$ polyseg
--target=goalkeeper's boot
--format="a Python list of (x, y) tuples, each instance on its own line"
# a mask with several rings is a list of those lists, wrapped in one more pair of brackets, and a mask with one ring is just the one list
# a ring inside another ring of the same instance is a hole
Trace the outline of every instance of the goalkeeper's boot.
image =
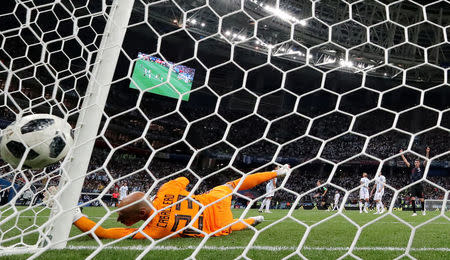
[(254, 219), (254, 224), (253, 222), (252, 226), (256, 226), (264, 221), (264, 216), (258, 216), (254, 217), (251, 217), (249, 218)]

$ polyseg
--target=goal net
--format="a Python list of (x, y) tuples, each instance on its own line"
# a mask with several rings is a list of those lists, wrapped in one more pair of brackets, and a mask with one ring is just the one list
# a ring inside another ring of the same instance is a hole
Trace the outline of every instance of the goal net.
[[(0, 255), (21, 254), (32, 257), (71, 256), (76, 252), (76, 257), (133, 257), (210, 258), (214, 257), (264, 259), (269, 251), (276, 258), (373, 258), (377, 253), (389, 258), (423, 258), (426, 254), (438, 258), (449, 253), (450, 215), (448, 211), (450, 179), (450, 87), (448, 82), (450, 61), (450, 5), (449, 1), (327, 0), (76, 0), (3, 0), (0, 10), (0, 122), (1, 130), (25, 115), (40, 113), (58, 115), (73, 126), (76, 141), (64, 160), (41, 170), (14, 168), (2, 160), (0, 168)], [(135, 225), (139, 230), (120, 239), (101, 239), (93, 231), (101, 226), (107, 228), (125, 227), (117, 219), (119, 193), (143, 192), (152, 199), (163, 184), (178, 177), (187, 177), (190, 194), (177, 201), (198, 205), (193, 197), (225, 183), (254, 173), (269, 171), (288, 163), (293, 171), (285, 178), (279, 178), (271, 197), (264, 184), (248, 190), (233, 190), (231, 206), (235, 223), (244, 223), (247, 229), (220, 238), (199, 228), (202, 211), (192, 218), (179, 220), (186, 226), (167, 237), (127, 240), (145, 228), (161, 209), (144, 222)], [(74, 210), (81, 206), (85, 215), (97, 223), (91, 231), (82, 233), (72, 225)], [(386, 180), (380, 208), (376, 201), (377, 178), (380, 171)], [(266, 220), (254, 228), (242, 220), (262, 214)], [(368, 175), (367, 199), (360, 200), (363, 173)], [(258, 213), (261, 203), (267, 195), (272, 198), (267, 208), (273, 213)], [(204, 238), (172, 238), (200, 232)]]

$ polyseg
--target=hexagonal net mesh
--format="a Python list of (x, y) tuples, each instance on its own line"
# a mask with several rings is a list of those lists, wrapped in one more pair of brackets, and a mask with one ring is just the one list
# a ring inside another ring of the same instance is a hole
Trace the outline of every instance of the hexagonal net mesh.
[[(35, 257), (48, 254), (53, 248), (65, 248), (75, 251), (86, 251), (88, 257), (101, 256), (108, 250), (131, 252), (138, 258), (175, 251), (173, 257), (212, 258), (219, 252), (229, 258), (262, 258), (267, 250), (279, 258), (313, 258), (318, 254), (325, 258), (370, 258), (381, 251), (390, 253), (385, 258), (419, 258), (425, 254), (443, 256), (450, 251), (445, 241), (450, 231), (448, 207), (450, 180), (450, 88), (448, 81), (450, 58), (450, 5), (449, 1), (301, 0), (217, 0), (53, 1), (3, 0), (0, 12), (0, 43), (1, 129), (25, 115), (41, 113), (57, 115), (71, 124), (75, 131), (75, 143), (64, 161), (41, 170), (14, 168), (5, 162), (1, 163), (0, 255), (30, 253)], [(142, 192), (153, 201), (161, 185), (178, 177), (188, 178), (187, 194), (161, 207), (148, 204), (154, 211), (131, 232), (112, 240), (94, 230), (122, 225), (113, 222), (118, 212), (116, 195), (128, 186), (128, 192)], [(206, 205), (196, 199), (199, 194), (240, 177), (244, 180), (228, 195), (235, 219), (215, 229), (202, 229), (205, 213), (223, 200)], [(273, 194), (262, 185), (241, 190), (251, 173), (270, 171), (282, 164), (290, 164), (292, 171), (286, 178), (279, 178)], [(147, 226), (180, 207), (194, 207), (197, 211), (175, 223), (184, 224), (159, 237), (145, 231)], [(72, 226), (73, 209), (83, 206), (85, 215), (99, 224), (82, 233)], [(274, 210), (259, 227), (243, 220), (258, 214), (256, 207)], [(238, 222), (247, 229), (221, 238), (215, 237)], [(48, 190), (56, 190), (49, 204), (42, 199)], [(180, 236), (201, 236), (186, 243)], [(133, 247), (125, 239), (142, 236), (143, 240), (133, 240)], [(379, 172), (385, 176), (385, 184), (380, 186)], [(367, 183), (360, 178), (367, 172)], [(411, 218), (414, 209), (420, 215)], [(360, 213), (369, 210), (377, 215)], [(434, 238), (421, 242), (427, 235)]]

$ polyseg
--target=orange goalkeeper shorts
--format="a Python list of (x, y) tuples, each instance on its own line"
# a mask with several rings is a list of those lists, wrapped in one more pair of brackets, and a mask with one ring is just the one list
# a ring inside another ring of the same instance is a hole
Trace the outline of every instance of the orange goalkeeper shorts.
[[(204, 206), (208, 205), (214, 202), (216, 202), (206, 208), (203, 214), (204, 216), (205, 231), (211, 233), (224, 227), (233, 222), (233, 216), (231, 210), (231, 203), (232, 197), (230, 194), (232, 193), (232, 189), (225, 185), (221, 185), (216, 187), (209, 191), (203, 194), (196, 196), (196, 199), (201, 202)], [(231, 231), (231, 226), (222, 230), (215, 234), (215, 236), (228, 235)]]

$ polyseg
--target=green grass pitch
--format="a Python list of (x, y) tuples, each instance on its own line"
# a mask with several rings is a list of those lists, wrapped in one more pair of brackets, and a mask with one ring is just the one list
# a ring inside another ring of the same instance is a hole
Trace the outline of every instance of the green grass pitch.
[[(175, 87), (183, 95), (181, 100), (189, 101), (189, 93), (183, 94), (191, 90), (192, 83), (186, 83), (182, 80), (178, 80), (175, 72), (172, 72), (170, 80), (171, 86), (166, 82), (168, 77), (169, 69), (159, 64), (153, 62), (141, 60), (137, 60), (133, 71), (132, 78), (135, 81), (130, 83), (130, 87), (136, 89), (140, 89), (144, 91), (151, 88), (148, 92), (156, 94), (170, 97), (175, 98), (179, 98), (179, 94), (172, 88)], [(144, 69), (151, 69), (151, 78), (144, 76)], [(160, 84), (163, 84), (153, 89), (152, 87)], [(159, 74), (158, 78), (154, 77)], [(160, 80), (162, 76), (163, 80)]]
[[(345, 254), (352, 243), (357, 232), (357, 228), (342, 216), (332, 212), (313, 210), (297, 210), (292, 213), (292, 217), (303, 222), (308, 225), (312, 225), (330, 216), (334, 217), (312, 228), (301, 252), (307, 259), (335, 259)], [(279, 221), (288, 215), (289, 210), (273, 210), (273, 214), (263, 214), (266, 220), (255, 228), (260, 231), (251, 249), (245, 255), (252, 259), (279, 259), (291, 255), (297, 248), (306, 230), (304, 226), (290, 218)], [(392, 259), (404, 254), (411, 232), (411, 228), (401, 222), (393, 216), (384, 214), (381, 219), (374, 223), (365, 227), (362, 231), (353, 253), (363, 259)], [(425, 216), (412, 217), (410, 211), (394, 211), (394, 215), (406, 221), (413, 227), (431, 219), (436, 218), (422, 227), (416, 229), (410, 254), (417, 259), (450, 259), (450, 213), (446, 211), (446, 217), (440, 216), (438, 212), (430, 212)], [(234, 232), (228, 236), (210, 238), (195, 258), (200, 259), (234, 259), (243, 254), (246, 246), (257, 233), (252, 230)], [(183, 259), (190, 256), (201, 242), (202, 238), (174, 238), (158, 243), (156, 248), (145, 255), (144, 259)], [(98, 247), (98, 243), (87, 235), (73, 240), (68, 243), (68, 249), (48, 251), (41, 255), (39, 259), (81, 259), (87, 257)], [(113, 249), (104, 248), (94, 259), (130, 259), (138, 257), (151, 242), (145, 241), (129, 239), (113, 244)], [(29, 210), (24, 212), (15, 226), (24, 229), (31, 226), (34, 221), (38, 224), (45, 221), (48, 211), (42, 211), (37, 218), (29, 217), (33, 213)], [(371, 214), (361, 214), (357, 211), (343, 211), (345, 215), (361, 226), (380, 216)], [(105, 214), (106, 210), (99, 207), (88, 207), (83, 210), (90, 218), (97, 221)], [(17, 229), (7, 230), (14, 225), (15, 220), (1, 226), (3, 238), (19, 233)], [(114, 213), (104, 222), (103, 227), (123, 227), (114, 220), (118, 216)], [(15, 255), (13, 256), (4, 256), (3, 259), (25, 259), (31, 255)], [(25, 236), (24, 242), (36, 242), (37, 234)], [(257, 211), (252, 209), (247, 213), (246, 217), (261, 215)], [(233, 210), (234, 217), (239, 217), (245, 211), (241, 210)], [(71, 236), (81, 233), (73, 226)], [(297, 254), (289, 259), (301, 259)], [(101, 240), (106, 244), (114, 241), (110, 240)], [(5, 212), (2, 219), (9, 213)], [(348, 256), (344, 259), (354, 259)]]

